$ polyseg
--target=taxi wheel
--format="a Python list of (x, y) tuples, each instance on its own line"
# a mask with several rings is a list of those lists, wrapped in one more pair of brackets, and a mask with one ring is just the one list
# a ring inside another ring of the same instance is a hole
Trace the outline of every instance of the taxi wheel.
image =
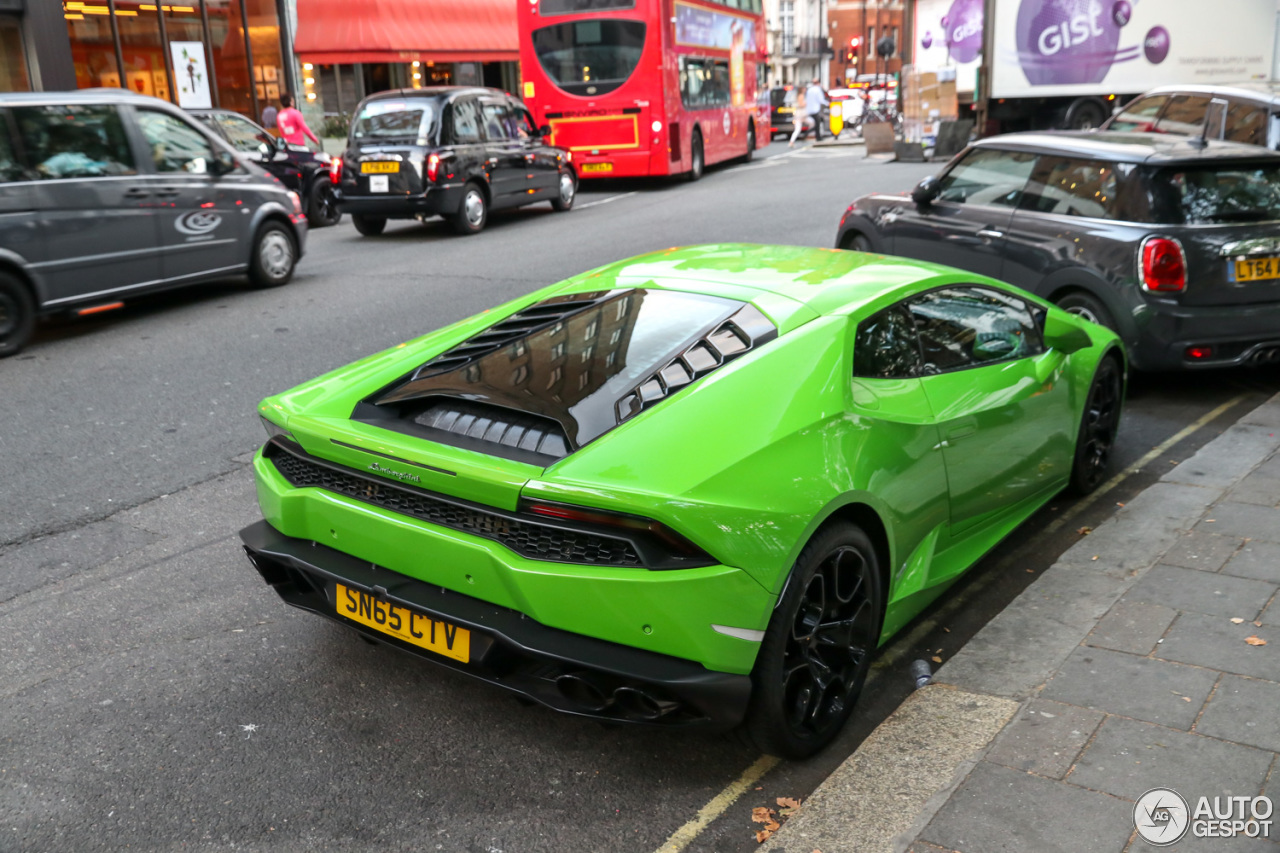
[(739, 734), (763, 753), (791, 759), (809, 758), (838, 736), (860, 696), (882, 628), (883, 604), (878, 556), (870, 537), (860, 527), (841, 521), (823, 527), (801, 552), (765, 633), (752, 675), (752, 692), (747, 715)]
[(356, 229), (362, 236), (379, 236), (384, 230), (388, 220), (384, 217), (372, 217), (353, 214), (352, 219)]
[(335, 225), (340, 221), (342, 214), (338, 208), (331, 181), (326, 178), (318, 178), (313, 185), (308, 204), (307, 215), (309, 227), (321, 227)]
[(285, 225), (276, 221), (268, 221), (260, 227), (254, 245), (250, 262), (249, 279), (255, 288), (271, 288), (286, 284), (292, 277), (297, 262), (297, 251), (293, 236)]
[(699, 130), (695, 128), (691, 141), (691, 168), (687, 175), (688, 180), (692, 182), (698, 180), (702, 177), (705, 166), (703, 143), (701, 134)]
[(10, 275), (0, 272), (0, 359), (20, 352), (30, 338), (35, 326), (35, 306), (30, 293), (21, 281)]
[(463, 197), (458, 210), (451, 220), (456, 231), (461, 234), (466, 235), (478, 233), (484, 228), (487, 221), (487, 199), (483, 190), (477, 184), (471, 183), (466, 186)]
[(551, 202), (553, 209), (557, 211), (567, 211), (571, 209), (576, 198), (577, 182), (576, 177), (571, 170), (561, 171), (559, 177), (558, 192)]

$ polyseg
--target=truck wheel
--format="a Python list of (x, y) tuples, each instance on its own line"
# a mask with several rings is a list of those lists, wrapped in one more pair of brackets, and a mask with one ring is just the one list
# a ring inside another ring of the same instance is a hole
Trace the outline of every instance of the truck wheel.
[(28, 341), (35, 327), (35, 306), (31, 294), (20, 280), (6, 273), (0, 273), (0, 358), (11, 356), (21, 351)]
[(1107, 116), (1103, 107), (1097, 100), (1082, 98), (1076, 100), (1068, 107), (1064, 119), (1064, 129), (1079, 130), (1090, 130), (1098, 127), (1105, 121)]

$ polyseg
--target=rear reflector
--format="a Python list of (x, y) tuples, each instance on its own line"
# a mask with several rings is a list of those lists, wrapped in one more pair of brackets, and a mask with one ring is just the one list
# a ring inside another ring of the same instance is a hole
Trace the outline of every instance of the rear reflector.
[(77, 316), (85, 316), (123, 308), (125, 303), (118, 301), (116, 302), (93, 306), (80, 309), (75, 312)]
[(1188, 359), (1195, 360), (1204, 360), (1212, 357), (1213, 353), (1213, 348), (1206, 346), (1190, 346), (1185, 349), (1185, 354)]
[(1186, 286), (1186, 260), (1180, 244), (1176, 240), (1160, 237), (1149, 237), (1143, 242), (1140, 250), (1142, 279), (1144, 289), (1150, 292), (1170, 293), (1183, 291)]

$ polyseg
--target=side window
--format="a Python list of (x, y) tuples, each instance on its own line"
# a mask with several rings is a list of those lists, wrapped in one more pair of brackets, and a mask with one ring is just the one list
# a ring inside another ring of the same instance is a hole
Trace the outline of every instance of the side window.
[(1119, 175), (1114, 164), (1099, 161), (1058, 157), (1042, 156), (1030, 180), (1020, 208), (1033, 210), (1042, 213), (1109, 219), (1118, 218)]
[(1034, 154), (993, 149), (978, 149), (971, 152), (941, 179), (938, 200), (956, 203), (1014, 207), (1018, 204), (1036, 159)]
[(7, 116), (4, 111), (0, 111), (0, 183), (15, 181), (28, 180), (32, 178), (19, 162), (17, 156), (10, 133), (10, 127)]
[(215, 119), (218, 125), (232, 146), (238, 150), (245, 152), (258, 153), (261, 145), (265, 142), (272, 144), (275, 140), (269, 140), (269, 136), (251, 122), (238, 116), (219, 113)]
[(149, 146), (156, 171), (161, 173), (184, 172), (192, 174), (207, 174), (215, 153), (206, 138), (186, 122), (167, 113), (143, 108), (137, 110), (138, 124)]
[(45, 179), (99, 177), (137, 174), (136, 168), (118, 108), (108, 105), (69, 105), (56, 106), (15, 107), (12, 113), (28, 158), (38, 177)]
[(509, 110), (505, 104), (485, 101), (481, 105), (485, 138), (490, 141), (503, 141), (513, 138), (513, 120)]
[(533, 118), (527, 109), (520, 107), (513, 107), (515, 136), (520, 139), (525, 140), (536, 139), (540, 136)]
[(1112, 121), (1107, 129), (1119, 131), (1136, 131), (1145, 132), (1154, 130), (1156, 120), (1160, 110), (1170, 98), (1167, 94), (1136, 99), (1127, 105), (1123, 109)]
[(923, 373), (929, 374), (1036, 355), (1044, 351), (1042, 338), (1034, 316), (1024, 300), (990, 288), (962, 287), (933, 291), (910, 301), (909, 306), (920, 341), (923, 359)]
[(1227, 115), (1225, 140), (1257, 145), (1267, 145), (1267, 110), (1263, 107), (1245, 102), (1235, 102), (1230, 107)]
[(453, 142), (458, 144), (480, 142), (480, 118), (478, 104), (474, 99), (462, 99), (454, 102), (451, 109), (452, 115), (452, 128)]
[(911, 317), (902, 305), (896, 305), (877, 314), (859, 324), (856, 334), (854, 349), (854, 376), (866, 378), (902, 378), (919, 376), (921, 361), (919, 345)]
[(1204, 121), (1206, 111), (1210, 98), (1202, 95), (1177, 95), (1172, 98), (1156, 125), (1156, 131), (1181, 135), (1193, 135), (1198, 134)]
[(680, 61), (680, 69), (679, 78), (682, 102), (685, 107), (696, 109), (722, 106), (730, 103), (730, 84), (729, 65), (727, 61), (718, 59), (682, 57)]

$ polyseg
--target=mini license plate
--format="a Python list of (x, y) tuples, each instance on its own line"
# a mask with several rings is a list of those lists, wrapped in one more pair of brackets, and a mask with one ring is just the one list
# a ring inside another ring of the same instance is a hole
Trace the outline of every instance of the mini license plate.
[(361, 164), (361, 173), (366, 174), (397, 173), (399, 170), (399, 163), (395, 161), (368, 161)]
[(369, 191), (372, 193), (384, 193), (389, 192), (389, 176), (385, 175), (373, 175), (369, 177)]
[(1239, 259), (1234, 261), (1234, 281), (1242, 283), (1274, 279), (1280, 278), (1280, 256)]
[(465, 663), (469, 662), (470, 634), (467, 629), (432, 619), (415, 611), (380, 601), (365, 593), (347, 587), (339, 583), (336, 587), (336, 609), (339, 614), (375, 630), (436, 653)]
[(583, 164), (580, 170), (584, 173), (607, 173), (613, 171), (613, 164), (605, 162), (603, 163), (593, 163)]

